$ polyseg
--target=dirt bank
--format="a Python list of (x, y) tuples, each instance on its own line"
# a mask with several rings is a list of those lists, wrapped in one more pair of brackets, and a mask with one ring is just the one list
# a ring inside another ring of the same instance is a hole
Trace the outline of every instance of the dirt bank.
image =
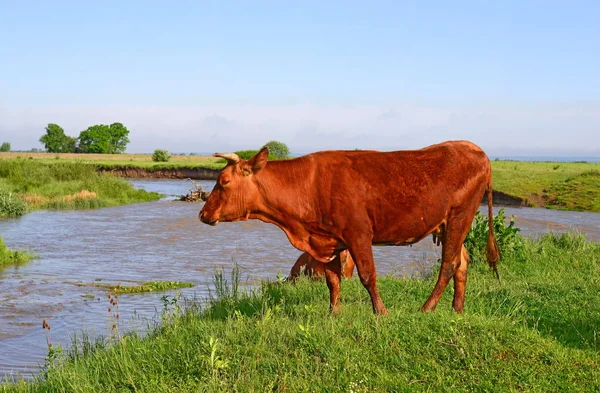
[(186, 179), (188, 178), (196, 180), (216, 180), (220, 171), (204, 168), (178, 168), (150, 169), (135, 167), (116, 167), (114, 168), (99, 168), (99, 172), (110, 172), (119, 177), (136, 178), (151, 178), (174, 179)]
[[(527, 201), (515, 196), (510, 195), (500, 191), (493, 190), (492, 200), (494, 205), (507, 206), (512, 206), (516, 207), (521, 206), (528, 206)], [(486, 192), (482, 200), (482, 203), (487, 203), (487, 194)]]

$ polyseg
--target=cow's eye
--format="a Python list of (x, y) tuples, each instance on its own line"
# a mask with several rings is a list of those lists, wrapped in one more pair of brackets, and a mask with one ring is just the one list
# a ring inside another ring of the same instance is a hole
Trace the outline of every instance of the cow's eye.
[(230, 183), (230, 179), (226, 178), (224, 178), (223, 180), (222, 178), (221, 184), (224, 186)]

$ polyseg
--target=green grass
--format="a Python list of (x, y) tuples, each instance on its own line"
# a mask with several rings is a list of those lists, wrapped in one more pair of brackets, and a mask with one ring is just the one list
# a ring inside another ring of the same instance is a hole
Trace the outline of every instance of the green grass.
[(15, 208), (3, 208), (2, 195), (10, 195), (13, 201), (18, 199), (25, 207), (25, 211), (37, 209), (81, 209), (103, 207), (154, 200), (161, 198), (159, 194), (136, 189), (127, 181), (109, 174), (99, 174), (94, 165), (84, 165), (76, 163), (55, 163), (48, 165), (33, 160), (21, 159), (0, 159), (0, 216), (17, 216), (23, 214), (14, 214)]
[(600, 212), (600, 171), (595, 170), (578, 174), (568, 178), (563, 182), (554, 182), (543, 195), (546, 201), (546, 206), (559, 209), (567, 210)]
[(9, 266), (18, 265), (25, 263), (34, 258), (34, 256), (32, 253), (25, 251), (12, 250), (6, 247), (4, 240), (0, 236), (0, 270), (5, 267)]
[(434, 313), (417, 312), (434, 285), (434, 278), (422, 280), (379, 278), (380, 292), (389, 310), (388, 317), (373, 316), (367, 293), (357, 279), (342, 282), (342, 313), (334, 318), (328, 314), (328, 292), (325, 283), (302, 280), (296, 285), (274, 282), (265, 284), (256, 293), (242, 294), (235, 283), (226, 283), (221, 276), (213, 301), (203, 310), (191, 307), (184, 312), (178, 307), (163, 315), (163, 325), (144, 338), (131, 334), (121, 339), (118, 345), (79, 344), (80, 351), (69, 355), (66, 361), (55, 363), (38, 381), (3, 387), (6, 392), (285, 392), (374, 392), (405, 391), (548, 392), (599, 391), (600, 384), (600, 244), (587, 242), (582, 235), (549, 235), (525, 243), (525, 253), (507, 253), (499, 268), (502, 281), (497, 281), (483, 262), (471, 266), (465, 314), (459, 315), (451, 311), (452, 289), (448, 290)]
[[(568, 208), (573, 207), (577, 210), (583, 210), (600, 212), (600, 177), (585, 176), (587, 174), (600, 171), (600, 163), (574, 163), (540, 162), (496, 161), (492, 161), (493, 186), (495, 190), (527, 200), (534, 206), (544, 206), (554, 208)], [(564, 202), (557, 204), (546, 204), (546, 201), (551, 201), (557, 198)], [(579, 195), (586, 195), (589, 201), (581, 203)], [(585, 181), (577, 182), (572, 180), (581, 178), (586, 177)], [(570, 189), (569, 194), (562, 191), (566, 186)]]

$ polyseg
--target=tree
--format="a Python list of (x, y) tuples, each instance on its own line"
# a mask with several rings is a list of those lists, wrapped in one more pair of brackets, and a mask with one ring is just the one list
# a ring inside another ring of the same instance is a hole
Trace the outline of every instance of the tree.
[(115, 154), (122, 153), (126, 150), (126, 145), (130, 142), (128, 138), (129, 130), (120, 123), (114, 123), (109, 126), (101, 124), (92, 126), (86, 130), (81, 132), (79, 138), (79, 147), (82, 152), (89, 153), (94, 153)]
[(74, 152), (76, 147), (76, 138), (70, 137), (65, 134), (63, 128), (56, 124), (49, 123), (45, 129), (47, 133), (38, 140), (45, 145), (45, 149), (49, 152), (58, 153)]
[(81, 132), (79, 138), (79, 147), (82, 153), (106, 153), (109, 148), (109, 140), (110, 138), (108, 130), (108, 126), (104, 125), (95, 125), (87, 128), (87, 130)]
[(3, 142), (1, 146), (0, 147), (0, 152), (10, 152), (11, 150), (11, 144), (8, 142)]
[(108, 152), (112, 154), (124, 153), (127, 145), (130, 141), (128, 138), (129, 131), (122, 123), (115, 122), (109, 126), (111, 151)]
[(290, 153), (288, 146), (284, 143), (277, 141), (273, 140), (264, 145), (269, 148), (269, 153), (279, 159), (283, 159), (289, 157)]

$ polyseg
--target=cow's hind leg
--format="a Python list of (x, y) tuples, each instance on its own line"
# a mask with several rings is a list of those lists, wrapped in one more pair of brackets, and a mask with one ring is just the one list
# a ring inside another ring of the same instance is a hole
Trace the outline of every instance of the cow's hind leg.
[(455, 281), (455, 290), (458, 287), (460, 293), (458, 299), (455, 295), (454, 305), (460, 305), (460, 310), (456, 310), (461, 313), (464, 300), (464, 288), (466, 284), (466, 272), (467, 264), (461, 267), (461, 252), (463, 245), (464, 239), (471, 225), (472, 219), (466, 219), (470, 215), (462, 214), (449, 218), (442, 243), (442, 259), (441, 266), (437, 282), (432, 293), (421, 309), (421, 311), (432, 311), (434, 310), (450, 280), (458, 273), (457, 281)]
[(421, 311), (433, 311), (436, 307), (442, 295), (450, 280), (454, 275), (457, 268), (460, 262), (460, 247), (458, 251), (453, 248), (443, 246), (444, 248), (442, 252), (442, 262), (437, 282), (432, 293), (423, 306), (422, 305)]
[(340, 313), (340, 293), (341, 271), (341, 262), (338, 254), (334, 260), (328, 263), (324, 264), (324, 269), (326, 280), (326, 282), (330, 292), (330, 312), (335, 315)]

